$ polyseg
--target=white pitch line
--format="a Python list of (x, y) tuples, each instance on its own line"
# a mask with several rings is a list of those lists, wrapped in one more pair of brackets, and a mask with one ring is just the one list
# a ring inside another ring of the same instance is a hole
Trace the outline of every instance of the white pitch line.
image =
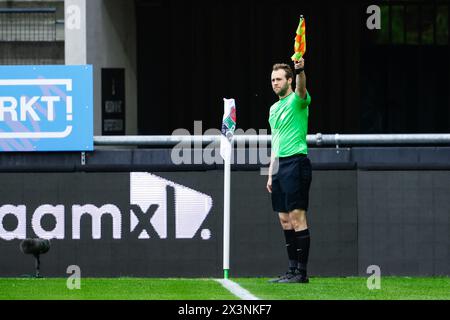
[(259, 298), (255, 296), (245, 289), (240, 286), (236, 283), (228, 279), (214, 279), (218, 282), (221, 283), (223, 287), (224, 287), (233, 294), (239, 298), (243, 300), (260, 300)]

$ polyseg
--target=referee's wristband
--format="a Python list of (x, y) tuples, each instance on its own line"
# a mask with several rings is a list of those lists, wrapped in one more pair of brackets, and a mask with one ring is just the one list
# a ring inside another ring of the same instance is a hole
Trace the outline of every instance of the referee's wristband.
[(298, 68), (300, 69), (295, 69), (295, 74), (297, 75), (304, 71), (304, 68)]

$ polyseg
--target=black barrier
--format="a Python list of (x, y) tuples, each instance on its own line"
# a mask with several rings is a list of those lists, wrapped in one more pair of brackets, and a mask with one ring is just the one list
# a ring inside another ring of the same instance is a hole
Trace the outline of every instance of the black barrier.
[[(20, 241), (26, 238), (51, 238), (52, 248), (46, 255), (41, 274), (45, 276), (65, 276), (69, 265), (79, 265), (83, 276), (220, 277), (222, 272), (223, 171), (197, 167), (194, 171), (94, 172), (54, 172), (0, 173), (0, 276), (17, 276), (33, 271), (33, 264), (19, 250)], [(311, 233), (310, 272), (312, 276), (339, 276), (366, 275), (367, 266), (378, 265), (383, 275), (450, 275), (450, 229), (449, 216), (450, 170), (386, 170), (381, 167), (359, 170), (350, 151), (337, 154), (332, 165), (341, 166), (339, 170), (326, 167), (324, 161), (331, 158), (322, 154), (317, 149), (309, 155), (322, 168), (314, 167), (308, 218)], [(284, 271), (287, 260), (282, 232), (276, 214), (271, 210), (270, 197), (265, 188), (267, 178), (257, 170), (238, 170), (234, 169), (231, 178), (231, 276), (274, 276)], [(159, 163), (149, 165), (163, 165), (164, 154), (142, 156)], [(4, 164), (10, 155), (1, 154), (0, 164)], [(117, 157), (110, 157), (110, 162), (117, 162)], [(394, 163), (392, 157), (383, 164)], [(331, 155), (337, 151), (326, 150)]]
[[(86, 276), (220, 276), (222, 272), (222, 247), (223, 175), (221, 171), (199, 172), (119, 173), (12, 173), (0, 175), (3, 183), (0, 187), (0, 248), (3, 253), (0, 265), (2, 276), (15, 276), (30, 270), (18, 248), (17, 239), (5, 240), (8, 236), (43, 237), (46, 231), (51, 231), (52, 241), (52, 250), (46, 257), (45, 269), (41, 273), (48, 276), (64, 276), (68, 265), (78, 265)], [(252, 276), (275, 275), (284, 269), (286, 260), (283, 237), (276, 214), (271, 210), (269, 194), (265, 190), (266, 177), (254, 171), (234, 171), (231, 178), (233, 182), (231, 213), (231, 269), (234, 276)], [(331, 275), (335, 274), (350, 275), (357, 273), (357, 242), (356, 231), (355, 172), (351, 171), (316, 172), (312, 188), (311, 220), (313, 241), (311, 253), (311, 274)], [(204, 217), (188, 210), (193, 201), (213, 204)], [(133, 199), (140, 192), (150, 202), (139, 205)], [(336, 212), (332, 204), (340, 201), (345, 205)], [(138, 239), (144, 229), (149, 238)], [(150, 209), (152, 205), (163, 208), (160, 212)], [(140, 182), (136, 186), (135, 175), (140, 175)], [(100, 216), (101, 226), (93, 221)], [(155, 184), (159, 184), (156, 189), (146, 190)], [(192, 193), (183, 194), (186, 189)], [(183, 219), (184, 214), (191, 215)]]

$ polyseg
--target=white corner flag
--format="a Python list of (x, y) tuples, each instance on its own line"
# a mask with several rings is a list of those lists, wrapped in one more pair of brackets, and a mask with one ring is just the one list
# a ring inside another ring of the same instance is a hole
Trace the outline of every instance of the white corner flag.
[(221, 133), (220, 153), (221, 157), (225, 160), (230, 160), (231, 154), (231, 143), (234, 133), (236, 126), (236, 114), (235, 99), (228, 99), (224, 98), (224, 113), (222, 123)]
[(229, 272), (229, 262), (230, 240), (230, 173), (231, 163), (232, 141), (236, 125), (236, 108), (234, 99), (224, 99), (224, 112), (221, 131), (220, 154), (224, 160), (224, 228), (223, 251), (223, 262), (224, 278), (228, 280)]

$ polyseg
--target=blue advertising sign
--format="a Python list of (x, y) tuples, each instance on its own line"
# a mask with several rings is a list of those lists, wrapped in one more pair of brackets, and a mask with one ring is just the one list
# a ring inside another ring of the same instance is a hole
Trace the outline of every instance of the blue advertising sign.
[(68, 66), (59, 65), (51, 66), (0, 66), (0, 151), (93, 151), (93, 88), (92, 65)]

